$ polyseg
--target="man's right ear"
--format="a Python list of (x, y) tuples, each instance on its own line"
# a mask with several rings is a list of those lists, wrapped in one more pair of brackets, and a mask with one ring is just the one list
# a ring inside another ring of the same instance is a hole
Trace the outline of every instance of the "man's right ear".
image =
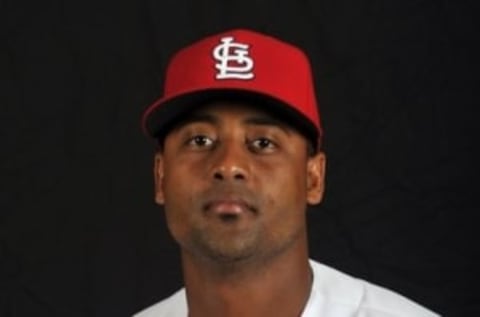
[(154, 187), (155, 192), (154, 194), (156, 203), (162, 205), (164, 204), (164, 194), (163, 187), (164, 169), (163, 158), (162, 153), (158, 152), (155, 154), (154, 163), (154, 183), (155, 189)]

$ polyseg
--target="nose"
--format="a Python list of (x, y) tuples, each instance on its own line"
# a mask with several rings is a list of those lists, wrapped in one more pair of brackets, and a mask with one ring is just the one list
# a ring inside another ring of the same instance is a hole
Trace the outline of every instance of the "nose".
[(248, 158), (245, 152), (245, 148), (243, 144), (233, 144), (233, 142), (226, 142), (219, 145), (214, 156), (213, 161), (212, 176), (214, 180), (225, 181), (244, 181), (248, 180), (250, 171)]

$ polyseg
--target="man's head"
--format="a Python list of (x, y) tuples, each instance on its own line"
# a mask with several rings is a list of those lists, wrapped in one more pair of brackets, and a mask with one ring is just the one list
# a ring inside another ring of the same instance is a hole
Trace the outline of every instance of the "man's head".
[[(299, 50), (275, 39), (248, 31), (238, 30), (208, 38), (181, 51), (170, 64), (167, 74), (165, 95), (147, 110), (144, 117), (145, 131), (154, 137), (161, 139), (162, 146), (155, 157), (155, 198), (157, 203), (164, 205), (169, 229), (186, 253), (216, 261), (231, 262), (256, 258), (266, 259), (287, 250), (306, 247), (305, 209), (307, 204), (318, 204), (323, 197), (325, 157), (318, 149), (321, 134), (308, 61)], [(271, 58), (264, 57), (266, 48), (271, 48)], [(185, 56), (192, 56), (199, 64), (195, 63)], [(197, 75), (196, 71), (209, 74)]]
[(305, 233), (305, 205), (319, 203), (323, 193), (323, 180), (325, 159), (322, 153), (308, 154), (309, 141), (293, 127), (268, 113), (248, 104), (219, 102), (206, 105), (186, 116), (166, 134), (162, 150), (157, 153), (155, 161), (156, 201), (164, 206), (170, 231), (185, 251), (219, 261), (235, 261), (256, 258), (269, 258), (302, 241)]

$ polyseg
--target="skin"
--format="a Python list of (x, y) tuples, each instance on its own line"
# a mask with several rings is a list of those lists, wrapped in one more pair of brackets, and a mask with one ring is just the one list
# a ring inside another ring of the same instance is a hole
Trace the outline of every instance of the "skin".
[(322, 200), (324, 189), (325, 155), (321, 152), (308, 156), (308, 141), (295, 130), (264, 112), (245, 104), (231, 103), (214, 103), (202, 107), (168, 133), (165, 139), (163, 148), (155, 155), (155, 201), (164, 206), (168, 226), (171, 233), (180, 246), (190, 317), (207, 316), (299, 316), (308, 299), (312, 278), (308, 262), (306, 223), (306, 204), (317, 204)]

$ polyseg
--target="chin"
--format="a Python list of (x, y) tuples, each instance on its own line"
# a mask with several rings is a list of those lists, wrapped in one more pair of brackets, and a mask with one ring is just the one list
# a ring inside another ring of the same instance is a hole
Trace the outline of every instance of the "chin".
[(232, 238), (231, 236), (227, 237), (200, 234), (196, 234), (192, 237), (190, 245), (196, 253), (201, 255), (211, 260), (221, 263), (231, 263), (244, 261), (258, 254), (259, 246), (258, 240), (251, 234), (244, 237), (238, 237)]

